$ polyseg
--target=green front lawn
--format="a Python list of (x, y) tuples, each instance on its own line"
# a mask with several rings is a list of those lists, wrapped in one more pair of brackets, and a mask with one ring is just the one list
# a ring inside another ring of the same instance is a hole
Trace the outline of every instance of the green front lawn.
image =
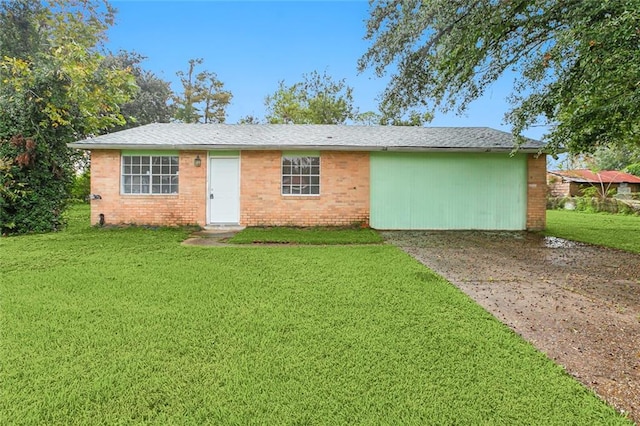
[(615, 248), (640, 253), (640, 216), (632, 216), (601, 213), (588, 213), (564, 210), (547, 210), (547, 227), (545, 234), (562, 238)]
[(229, 240), (230, 243), (242, 244), (253, 243), (281, 243), (323, 245), (350, 244), (371, 244), (380, 243), (384, 240), (376, 231), (371, 229), (328, 227), (311, 227), (307, 228), (285, 227), (253, 227), (245, 229)]
[(449, 424), (630, 424), (562, 370), (456, 289), (393, 246), (188, 247), (179, 245), (187, 231), (162, 229), (89, 229), (85, 208), (75, 210), (71, 228), (63, 233), (0, 239), (0, 424)]

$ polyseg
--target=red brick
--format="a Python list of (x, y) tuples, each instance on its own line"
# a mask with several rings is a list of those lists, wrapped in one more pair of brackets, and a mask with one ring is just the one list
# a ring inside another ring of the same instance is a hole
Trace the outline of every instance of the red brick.
[(546, 223), (546, 155), (542, 154), (538, 156), (534, 154), (529, 154), (527, 160), (527, 217), (526, 224), (527, 230), (535, 231), (545, 229)]
[[(206, 193), (206, 166), (195, 167), (193, 161), (197, 154), (206, 159), (206, 152), (179, 152), (179, 195), (122, 195), (120, 190), (121, 168), (121, 156), (120, 151), (110, 150), (93, 150), (91, 156), (91, 193), (100, 195), (101, 199), (91, 201), (91, 223), (96, 224), (99, 220), (99, 214), (104, 214), (106, 224), (118, 224), (179, 225), (194, 224), (205, 225), (206, 219)], [(191, 209), (184, 209), (185, 205), (189, 205)]]

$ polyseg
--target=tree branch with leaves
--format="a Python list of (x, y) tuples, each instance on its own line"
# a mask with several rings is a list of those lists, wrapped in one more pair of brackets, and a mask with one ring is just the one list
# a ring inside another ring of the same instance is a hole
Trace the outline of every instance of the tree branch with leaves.
[(515, 70), (518, 74), (510, 100), (512, 108), (505, 117), (519, 138), (526, 128), (547, 124), (552, 130), (545, 138), (551, 152), (566, 146), (573, 153), (590, 152), (600, 146), (640, 145), (640, 0), (511, 0), (505, 1), (483, 0), (403, 0), (403, 1), (373, 1), (365, 37), (373, 43), (357, 64), (362, 71), (372, 66), (379, 76), (391, 72), (391, 80), (382, 97), (382, 104), (387, 108), (406, 110), (412, 107), (426, 107), (431, 110), (465, 112), (469, 103), (483, 95), (488, 87), (506, 73)]
[(34, 2), (26, 0), (11, 0), (0, 3), (0, 181), (1, 192), (0, 205), (0, 230), (1, 234), (51, 231), (59, 229), (65, 224), (62, 215), (68, 201), (76, 152), (67, 147), (69, 143), (125, 122), (119, 107), (130, 100), (137, 90), (134, 79), (129, 70), (103, 67), (102, 43), (105, 39), (105, 31), (113, 23), (114, 11), (106, 2), (86, 0), (54, 0), (46, 2)]
[(170, 102), (174, 96), (169, 82), (163, 80), (150, 71), (143, 69), (141, 63), (147, 58), (135, 52), (120, 51), (116, 54), (109, 54), (103, 61), (103, 67), (129, 71), (135, 77), (135, 83), (138, 89), (132, 99), (120, 106), (120, 111), (126, 120), (126, 124), (107, 129), (107, 133), (152, 123), (169, 123), (173, 115), (174, 105)]
[(301, 81), (288, 86), (282, 80), (275, 93), (266, 97), (265, 102), (267, 109), (266, 121), (273, 124), (344, 124), (347, 120), (355, 118), (357, 111), (353, 104), (353, 89), (347, 85), (345, 79), (335, 80), (325, 72), (321, 74), (316, 71), (308, 74), (303, 74)]
[(224, 89), (224, 84), (218, 79), (216, 74), (207, 70), (196, 73), (196, 67), (203, 64), (203, 59), (199, 58), (189, 60), (189, 67), (187, 71), (179, 71), (175, 74), (180, 78), (182, 86), (182, 93), (174, 96), (175, 111), (174, 116), (175, 120), (186, 123), (224, 123), (226, 119), (226, 109), (230, 104), (232, 97), (231, 92)]

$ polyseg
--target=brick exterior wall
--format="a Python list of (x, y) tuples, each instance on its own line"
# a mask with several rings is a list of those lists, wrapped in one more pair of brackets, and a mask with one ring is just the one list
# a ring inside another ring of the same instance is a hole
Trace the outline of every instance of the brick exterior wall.
[[(281, 151), (242, 151), (240, 162), (241, 171), (240, 184), (240, 224), (246, 226), (279, 225), (293, 225), (300, 226), (368, 224), (370, 208), (370, 167), (368, 152), (321, 151), (320, 196), (281, 196)], [(100, 214), (104, 214), (106, 224), (185, 225), (190, 224), (206, 225), (207, 194), (207, 152), (181, 151), (179, 155), (179, 195), (122, 195), (120, 190), (121, 168), (121, 152), (116, 150), (94, 150), (91, 154), (91, 193), (100, 195), (101, 199), (91, 201), (91, 224), (98, 223)], [(546, 227), (546, 155), (527, 155), (527, 214), (526, 225), (528, 230), (540, 230)], [(202, 167), (195, 167), (193, 163), (197, 154), (202, 161)]]
[(529, 154), (527, 160), (527, 213), (526, 224), (527, 230), (534, 231), (546, 229), (546, 195), (547, 191), (546, 170), (546, 155), (543, 154), (536, 157), (536, 154)]
[(281, 225), (311, 226), (316, 225), (348, 225), (356, 223), (369, 223), (369, 152), (324, 151), (320, 153), (320, 196), (281, 196), (281, 163), (282, 151), (243, 151), (241, 155), (241, 224), (246, 226)]
[(550, 196), (555, 197), (562, 197), (569, 196), (571, 189), (570, 182), (564, 182), (562, 178), (556, 175), (548, 174), (547, 177), (547, 182), (548, 192)]
[[(193, 151), (179, 153), (179, 195), (122, 195), (120, 190), (121, 168), (121, 152), (116, 150), (93, 150), (91, 154), (91, 193), (100, 195), (101, 199), (91, 201), (91, 224), (97, 224), (99, 220), (99, 214), (104, 214), (106, 224), (128, 224), (167, 225), (172, 226), (193, 224), (206, 225), (206, 184), (207, 172), (206, 163), (207, 153), (203, 151), (199, 152)], [(194, 167), (194, 161), (197, 154), (203, 161), (201, 167)]]

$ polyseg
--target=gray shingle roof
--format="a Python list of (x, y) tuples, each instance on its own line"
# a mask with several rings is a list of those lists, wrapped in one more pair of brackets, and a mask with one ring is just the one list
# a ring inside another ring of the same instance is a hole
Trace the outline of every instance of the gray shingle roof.
[[(74, 148), (87, 149), (171, 149), (179, 150), (262, 149), (294, 150), (298, 149), (329, 150), (349, 150), (372, 151), (384, 150), (401, 151), (511, 151), (514, 147), (514, 137), (509, 133), (485, 127), (405, 127), (381, 126), (313, 125), (252, 125), (156, 123), (87, 139), (68, 145)], [(545, 147), (541, 142), (531, 139), (526, 139), (519, 149), (525, 152), (536, 152)]]

